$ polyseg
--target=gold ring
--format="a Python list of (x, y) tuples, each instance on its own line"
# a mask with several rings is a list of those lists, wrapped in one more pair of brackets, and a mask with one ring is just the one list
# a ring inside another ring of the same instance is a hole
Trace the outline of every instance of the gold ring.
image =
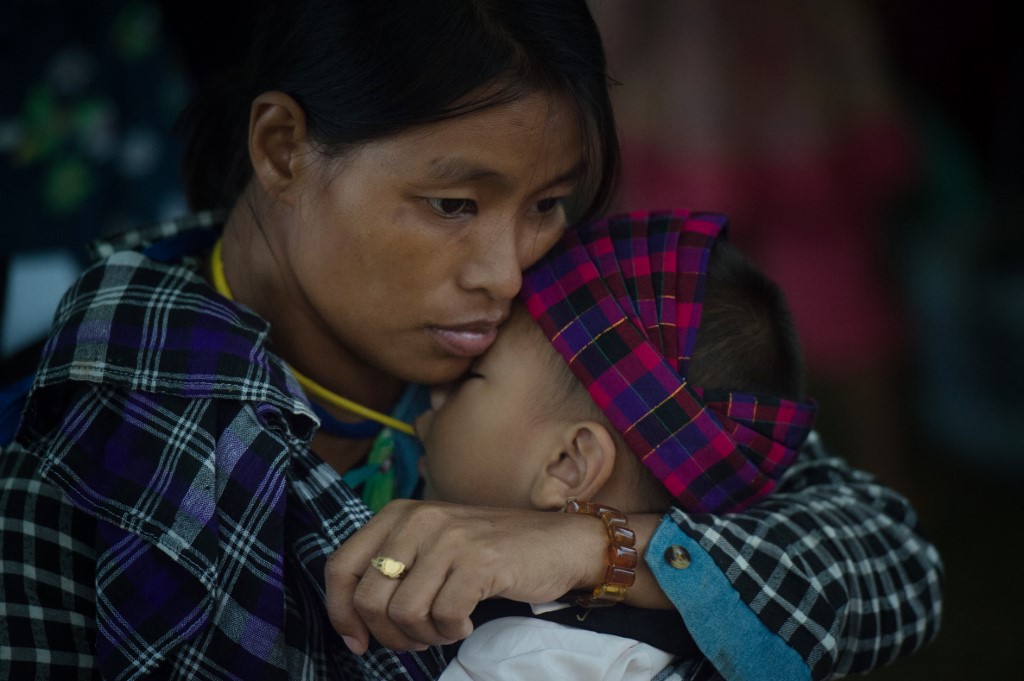
[(393, 558), (385, 556), (376, 556), (370, 560), (371, 565), (385, 576), (391, 579), (400, 579), (404, 576), (406, 569), (406, 565), (402, 562)]

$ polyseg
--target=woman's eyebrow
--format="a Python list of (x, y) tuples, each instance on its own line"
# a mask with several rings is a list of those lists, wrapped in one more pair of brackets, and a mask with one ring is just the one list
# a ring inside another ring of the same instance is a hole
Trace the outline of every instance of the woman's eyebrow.
[(580, 179), (582, 175), (582, 162), (577, 162), (576, 164), (539, 188), (535, 191), (541, 192), (556, 186), (570, 182), (574, 183)]
[[(432, 159), (429, 164), (428, 177), (433, 181), (453, 183), (469, 183), (483, 181), (490, 181), (504, 188), (512, 187), (513, 181), (506, 175), (490, 167), (455, 157), (443, 157)], [(564, 183), (576, 181), (582, 175), (581, 162), (555, 177), (534, 191), (542, 191)]]
[(428, 176), (433, 180), (449, 182), (471, 182), (494, 178), (508, 180), (503, 174), (491, 168), (463, 159), (452, 157), (433, 158), (429, 164)]

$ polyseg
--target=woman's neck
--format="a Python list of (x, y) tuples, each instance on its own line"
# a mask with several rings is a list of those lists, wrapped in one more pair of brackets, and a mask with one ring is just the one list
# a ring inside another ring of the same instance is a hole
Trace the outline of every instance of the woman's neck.
[[(290, 276), (276, 256), (267, 234), (255, 216), (255, 207), (243, 196), (229, 217), (224, 229), (222, 253), (223, 270), (234, 299), (250, 308), (270, 324), (270, 333), (274, 351), (292, 367), (328, 390), (371, 409), (389, 414), (405, 388), (404, 382), (366, 363), (336, 338), (319, 318), (299, 289), (294, 277)], [(341, 421), (358, 422), (365, 418), (318, 399), (330, 413)]]
[(311, 449), (318, 457), (329, 465), (340, 474), (344, 474), (361, 463), (368, 455), (373, 444), (373, 438), (359, 440), (345, 439), (332, 436), (319, 430), (312, 440)]

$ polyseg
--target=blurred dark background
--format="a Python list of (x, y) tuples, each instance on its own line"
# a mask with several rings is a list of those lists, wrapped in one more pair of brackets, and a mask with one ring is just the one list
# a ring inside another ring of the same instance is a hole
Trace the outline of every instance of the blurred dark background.
[(1018, 584), (1024, 474), (1024, 170), (1024, 50), (1006, 5), (989, 3), (782, 0), (766, 3), (701, 0), (591, 0), (609, 53), (624, 156), (624, 178), (617, 205), (620, 209), (686, 207), (724, 212), (731, 216), (731, 237), (783, 286), (804, 343), (811, 394), (820, 400), (819, 430), (829, 447), (912, 498), (947, 567), (945, 614), (939, 639), (915, 655), (870, 675), (874, 679), (1001, 679), (1021, 676), (1024, 591)]
[[(869, 676), (873, 679), (1017, 678), (1024, 663), (1021, 639), (1024, 590), (1018, 584), (1024, 476), (1024, 303), (1024, 51), (1007, 3), (782, 0), (766, 3), (708, 0), (590, 0), (608, 48), (626, 163), (616, 209), (685, 207), (729, 213), (732, 238), (785, 288), (808, 356), (809, 390), (822, 403), (819, 429), (829, 447), (911, 497), (946, 563), (946, 609), (940, 639), (917, 654)], [(8, 369), (46, 328), (56, 299), (87, 260), (86, 243), (95, 237), (186, 211), (178, 179), (180, 144), (171, 131), (180, 108), (213, 70), (240, 56), (253, 2), (7, 0), (0, 32), (0, 185), (4, 202), (0, 251), (0, 355)]]

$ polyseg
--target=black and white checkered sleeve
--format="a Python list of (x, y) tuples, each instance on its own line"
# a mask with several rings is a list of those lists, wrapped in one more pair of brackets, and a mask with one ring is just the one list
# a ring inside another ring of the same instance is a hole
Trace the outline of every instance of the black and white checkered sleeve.
[(776, 492), (747, 512), (717, 517), (676, 512), (673, 517), (681, 530), (706, 551), (740, 596), (768, 630), (776, 633), (803, 658), (815, 680), (873, 670), (918, 649), (937, 635), (941, 613), (942, 563), (934, 547), (920, 532), (918, 520), (907, 500), (864, 473), (850, 468), (842, 461), (827, 455), (814, 435), (795, 464), (786, 474)]
[(15, 444), (0, 452), (0, 679), (70, 680), (95, 678), (95, 579), (94, 520), (75, 510), (58, 489), (41, 479), (37, 473), (38, 459)]

